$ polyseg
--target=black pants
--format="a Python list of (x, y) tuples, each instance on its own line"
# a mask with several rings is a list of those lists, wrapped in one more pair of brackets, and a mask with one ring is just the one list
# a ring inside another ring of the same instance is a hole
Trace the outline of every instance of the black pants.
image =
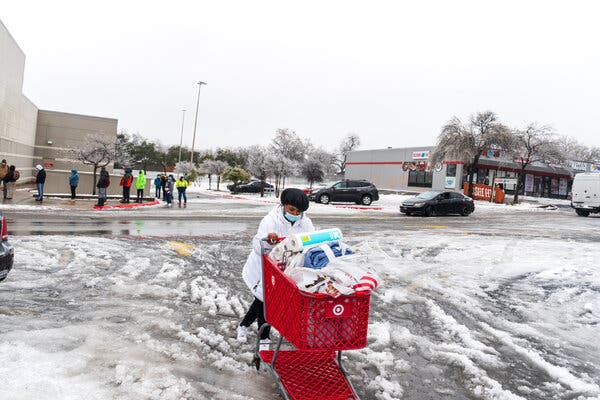
[[(259, 329), (265, 322), (264, 311), (262, 300), (261, 302), (256, 296), (254, 301), (251, 305), (248, 311), (240, 324), (241, 326), (248, 327), (257, 319)], [(264, 339), (269, 338), (270, 330), (270, 326), (269, 328), (264, 329), (261, 335), (260, 339)]]
[(76, 190), (77, 186), (70, 186), (71, 192), (71, 199), (75, 199), (76, 195)]
[(128, 203), (130, 202), (130, 187), (127, 187), (123, 186), (123, 202)]
[(136, 202), (141, 203), (143, 200), (143, 195), (144, 189), (137, 189), (137, 193)]

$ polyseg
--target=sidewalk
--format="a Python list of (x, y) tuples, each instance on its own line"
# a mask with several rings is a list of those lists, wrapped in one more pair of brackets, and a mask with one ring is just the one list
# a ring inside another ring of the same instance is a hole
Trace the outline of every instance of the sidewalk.
[[(0, 206), (5, 205), (10, 205), (29, 206), (33, 207), (40, 206), (57, 207), (66, 209), (81, 210), (92, 210), (97, 201), (97, 197), (84, 192), (73, 201), (70, 198), (70, 194), (64, 193), (45, 193), (44, 198), (42, 202), (35, 201), (35, 196), (37, 192), (35, 185), (31, 184), (17, 185), (12, 199), (0, 199)], [(121, 205), (120, 200), (121, 196), (109, 195), (105, 207)], [(154, 197), (144, 197), (144, 203), (138, 203), (132, 202), (127, 204), (128, 208), (134, 208), (137, 206), (146, 206), (150, 203), (154, 203)]]

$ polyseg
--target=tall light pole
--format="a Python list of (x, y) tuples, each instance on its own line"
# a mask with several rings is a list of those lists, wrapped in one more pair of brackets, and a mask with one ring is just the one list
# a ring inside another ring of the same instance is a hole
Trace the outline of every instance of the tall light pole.
[(181, 161), (182, 141), (184, 128), (185, 113), (186, 111), (184, 108), (182, 111), (182, 122), (181, 129), (180, 142), (179, 151), (178, 162), (182, 162)]
[(193, 134), (193, 138), (191, 152), (190, 162), (192, 169), (193, 167), (193, 163), (194, 151), (195, 141), (197, 122), (198, 113), (200, 94), (201, 86), (207, 84), (204, 82), (200, 81), (197, 83), (199, 87), (198, 89), (198, 93), (196, 111), (194, 126)]

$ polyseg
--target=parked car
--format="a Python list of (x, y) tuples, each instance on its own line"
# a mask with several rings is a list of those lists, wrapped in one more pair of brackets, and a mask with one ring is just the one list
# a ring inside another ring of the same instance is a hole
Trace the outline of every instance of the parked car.
[(14, 250), (12, 246), (8, 241), (7, 226), (6, 218), (5, 218), (0, 211), (0, 230), (1, 234), (0, 245), (0, 281), (4, 280), (13, 266), (14, 256)]
[(331, 202), (353, 202), (364, 205), (369, 205), (374, 201), (379, 200), (378, 189), (371, 183), (364, 180), (344, 180), (323, 188), (313, 189), (308, 196), (309, 200), (319, 202), (323, 204), (327, 204)]
[(591, 213), (600, 213), (600, 173), (579, 173), (575, 175), (572, 187), (571, 205), (579, 216), (587, 217)]
[[(261, 189), (261, 181), (257, 180), (246, 182), (241, 182), (236, 185), (231, 184), (226, 187), (233, 193), (260, 193)], [(264, 181), (264, 192), (274, 192), (274, 186)]]
[(457, 214), (467, 216), (473, 212), (475, 208), (473, 199), (458, 192), (450, 191), (439, 191), (435, 190), (422, 193), (417, 196), (404, 201), (400, 207), (400, 212), (408, 215), (419, 214), (428, 217), (432, 215)]

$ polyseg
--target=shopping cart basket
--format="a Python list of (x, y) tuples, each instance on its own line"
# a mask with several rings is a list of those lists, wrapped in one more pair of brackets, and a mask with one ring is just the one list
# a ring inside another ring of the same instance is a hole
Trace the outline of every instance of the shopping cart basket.
[[(262, 251), (263, 286), (265, 318), (267, 323), (262, 326), (257, 339), (254, 361), (258, 370), (262, 361), (267, 363), (281, 390), (287, 400), (342, 400), (359, 399), (343, 368), (341, 356), (342, 350), (358, 349), (366, 347), (370, 298), (370, 292), (363, 292), (334, 298), (325, 294), (303, 292), (297, 286), (266, 253), (264, 238), (261, 243)], [(259, 351), (260, 333), (269, 326), (274, 327), (281, 334), (274, 350)], [(293, 350), (280, 350), (284, 338), (296, 349)]]

